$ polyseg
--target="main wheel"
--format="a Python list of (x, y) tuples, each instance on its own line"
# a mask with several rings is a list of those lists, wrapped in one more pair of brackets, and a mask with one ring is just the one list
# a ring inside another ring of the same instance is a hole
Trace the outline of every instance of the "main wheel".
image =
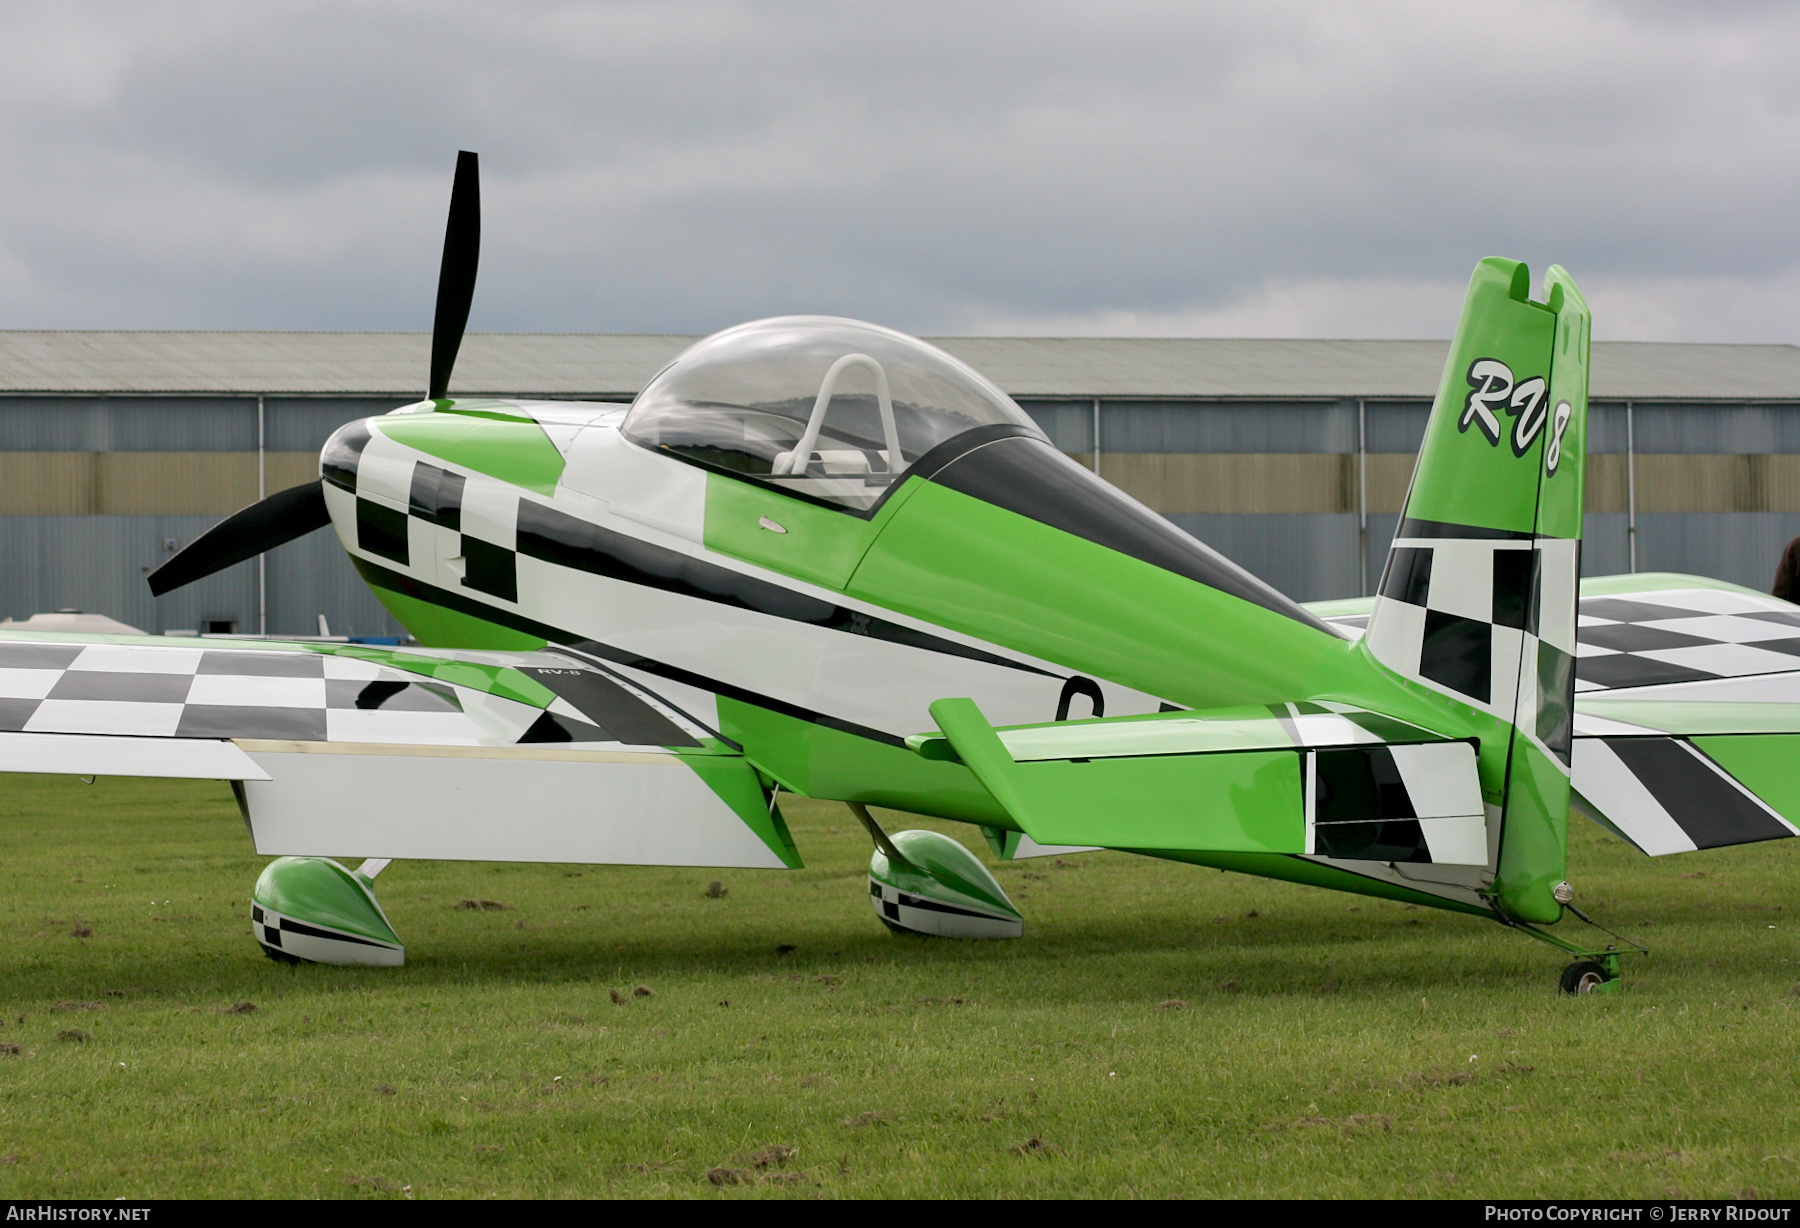
[(1606, 969), (1599, 963), (1592, 961), (1577, 961), (1567, 966), (1561, 974), (1560, 988), (1563, 993), (1573, 995), (1593, 993), (1611, 979)]

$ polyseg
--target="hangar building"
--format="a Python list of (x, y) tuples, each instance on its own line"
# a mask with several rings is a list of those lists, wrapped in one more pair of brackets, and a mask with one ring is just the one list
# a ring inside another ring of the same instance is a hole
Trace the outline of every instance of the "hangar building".
[[(155, 632), (182, 629), (316, 635), (321, 614), (334, 634), (393, 635), (401, 631), (356, 577), (330, 532), (318, 533), (160, 599), (151, 598), (143, 577), (219, 519), (260, 496), (316, 477), (318, 449), (337, 426), (420, 398), (428, 360), (428, 335), (381, 333), (0, 331), (0, 617), (75, 607)], [(1066, 452), (1284, 591), (1302, 600), (1355, 595), (1376, 582), (1447, 350), (1447, 342), (1068, 338), (932, 338), (1010, 392)], [(1584, 572), (1677, 569), (1767, 589), (1782, 545), (1800, 533), (1800, 346), (1613, 343), (1594, 345)], [(674, 335), (470, 334), (456, 371), (456, 394), (625, 401), (694, 338)]]

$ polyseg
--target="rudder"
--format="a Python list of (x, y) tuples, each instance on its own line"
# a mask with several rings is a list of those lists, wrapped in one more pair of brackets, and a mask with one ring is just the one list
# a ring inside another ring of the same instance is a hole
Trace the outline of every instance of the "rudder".
[(1585, 304), (1567, 272), (1552, 266), (1542, 304), (1529, 298), (1529, 270), (1520, 262), (1489, 257), (1476, 267), (1363, 643), (1374, 660), (1403, 679), (1455, 703), (1478, 726), (1493, 721), (1492, 735), (1483, 737), (1480, 767), (1484, 795), (1500, 816), (1494, 897), (1505, 911), (1525, 921), (1555, 921), (1562, 910), (1552, 893), (1565, 874), (1576, 605), (1581, 527), (1590, 318)]

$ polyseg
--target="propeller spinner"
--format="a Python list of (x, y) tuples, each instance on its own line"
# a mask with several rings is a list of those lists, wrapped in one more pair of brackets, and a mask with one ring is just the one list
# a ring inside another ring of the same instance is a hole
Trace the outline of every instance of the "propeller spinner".
[[(147, 577), (152, 594), (160, 596), (329, 525), (330, 521), (320, 479), (270, 495), (230, 516), (189, 544)], [(428, 388), (428, 399), (443, 400), (466, 327), (476, 282), (480, 241), (480, 204), (478, 155), (472, 151), (458, 152), (439, 277)]]

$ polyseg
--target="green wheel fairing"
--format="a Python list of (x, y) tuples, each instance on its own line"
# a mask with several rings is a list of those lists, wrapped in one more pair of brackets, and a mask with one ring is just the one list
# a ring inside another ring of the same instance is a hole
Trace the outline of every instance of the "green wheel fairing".
[(905, 861), (893, 861), (878, 847), (872, 854), (868, 872), (877, 913), (893, 928), (958, 937), (1017, 937), (1023, 930), (1023, 917), (989, 870), (971, 852), (949, 837), (936, 832), (913, 830), (893, 834), (890, 842)]
[(380, 942), (400, 943), (400, 936), (395, 933), (366, 879), (327, 857), (278, 857), (264, 867), (253, 894), (256, 902), (286, 915)]
[(404, 963), (404, 947), (374, 896), (370, 880), (327, 857), (280, 857), (265, 867), (255, 886), (252, 899), (252, 932), (272, 957), (288, 960), (347, 965), (395, 966)]

